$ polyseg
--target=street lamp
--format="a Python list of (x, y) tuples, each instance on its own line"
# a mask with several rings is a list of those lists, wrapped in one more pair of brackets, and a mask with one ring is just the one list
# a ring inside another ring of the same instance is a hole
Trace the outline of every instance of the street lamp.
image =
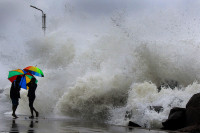
[(45, 36), (46, 24), (46, 14), (44, 14), (43, 10), (40, 9), (34, 6), (30, 5), (30, 7), (34, 8), (42, 12), (42, 29), (44, 30), (44, 34)]

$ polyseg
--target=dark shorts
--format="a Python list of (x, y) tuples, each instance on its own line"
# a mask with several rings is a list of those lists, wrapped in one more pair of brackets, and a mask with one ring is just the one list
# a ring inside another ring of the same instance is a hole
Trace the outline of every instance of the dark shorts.
[(17, 106), (18, 104), (19, 106), (19, 99), (17, 98), (11, 98), (12, 104)]

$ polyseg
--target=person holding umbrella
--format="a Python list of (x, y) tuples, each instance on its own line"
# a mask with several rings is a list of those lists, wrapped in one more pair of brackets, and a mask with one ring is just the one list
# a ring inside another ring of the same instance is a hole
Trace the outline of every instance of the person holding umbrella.
[[(36, 95), (35, 97), (35, 93), (37, 86), (37, 81), (35, 77), (33, 77), (30, 82), (30, 83), (27, 84), (27, 85), (29, 88), (28, 94), (29, 100), (29, 105), (31, 113), (31, 117), (28, 118), (32, 119), (34, 118), (33, 111), (36, 113), (36, 117), (40, 116), (39, 115), (38, 110), (37, 112), (33, 106), (33, 103), (35, 99)], [(23, 69), (23, 70), (27, 71), (27, 72), (32, 74), (33, 75), (41, 77), (44, 77), (44, 75), (42, 71), (42, 70), (35, 66), (29, 66)]]
[(12, 103), (12, 108), (13, 112), (12, 115), (14, 118), (18, 118), (15, 113), (16, 110), (19, 104), (20, 93), (21, 85), (20, 87), (21, 76), (17, 76), (16, 80), (13, 81), (11, 87), (10, 92), (10, 96)]
[(37, 85), (36, 83), (38, 82), (34, 76), (33, 75), (39, 76), (40, 77), (44, 77), (42, 70), (35, 66), (29, 66), (23, 69), (18, 69), (9, 71), (8, 78), (8, 80), (12, 82), (12, 85), (10, 91), (10, 97), (12, 101), (12, 105), (13, 112), (12, 116), (16, 118), (18, 118), (15, 113), (16, 110), (19, 103), (20, 93), (20, 89), (22, 88), (26, 90), (30, 90), (28, 92), (29, 101), (29, 105), (31, 112), (32, 116), (29, 118), (34, 118), (33, 113), (34, 110), (37, 118), (39, 115), (39, 114), (35, 109), (33, 106), (33, 103), (35, 99), (35, 91), (37, 87)]
[(31, 113), (31, 116), (28, 118), (33, 119), (34, 118), (33, 111), (35, 112), (37, 118), (39, 116), (39, 112), (37, 111), (36, 110), (33, 106), (34, 101), (36, 96), (35, 93), (37, 86), (36, 82), (36, 78), (34, 76), (29, 83), (27, 85), (29, 88), (27, 97), (28, 95), (29, 99), (29, 105)]

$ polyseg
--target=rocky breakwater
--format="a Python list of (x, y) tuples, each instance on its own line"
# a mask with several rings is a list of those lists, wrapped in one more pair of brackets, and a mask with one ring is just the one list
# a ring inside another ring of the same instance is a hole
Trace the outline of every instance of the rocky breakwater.
[(194, 132), (192, 133), (200, 132), (200, 93), (197, 93), (192, 96), (186, 105), (186, 108), (183, 108), (175, 107), (171, 109), (167, 120), (166, 121), (162, 123), (163, 127), (162, 129), (167, 130), (175, 130), (183, 132)]

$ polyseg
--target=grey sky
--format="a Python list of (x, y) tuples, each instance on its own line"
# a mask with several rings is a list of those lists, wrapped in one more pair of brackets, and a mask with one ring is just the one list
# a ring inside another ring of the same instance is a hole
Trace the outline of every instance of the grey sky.
[[(5, 29), (8, 32), (13, 31), (7, 28), (14, 27), (40, 27), (40, 23), (37, 23), (37, 20), (41, 18), (41, 13), (29, 7), (33, 5), (44, 10), (47, 15), (48, 20), (57, 21), (59, 26), (60, 21), (67, 22), (62, 18), (68, 18), (68, 16), (76, 18), (77, 24), (83, 22), (79, 20), (81, 15), (91, 18), (85, 21), (89, 23), (93, 20), (96, 21), (97, 19), (101, 19), (98, 21), (104, 21), (102, 17), (109, 19), (114, 16), (120, 11), (124, 11), (125, 19), (131, 19), (129, 23), (138, 20), (138, 26), (142, 23), (146, 24), (148, 19), (152, 21), (152, 25), (157, 25), (157, 29), (162, 29), (163, 23), (170, 25), (174, 23), (181, 25), (183, 22), (183, 24), (187, 21), (193, 20), (200, 21), (200, 11), (199, 13), (200, 1), (178, 0), (57, 0), (59, 1), (51, 0), (28, 0), (15, 0), (17, 1), (9, 0), (0, 0), (0, 33), (5, 33)], [(52, 23), (48, 21), (48, 24)], [(159, 27), (160, 23), (162, 25)], [(55, 27), (55, 21), (54, 23)]]
[(16, 14), (15, 10), (12, 9), (17, 8), (24, 8), (24, 9), (26, 13), (29, 9), (28, 13), (31, 9), (29, 8), (25, 8), (25, 6), (34, 5), (42, 9), (46, 12), (52, 14), (58, 15), (64, 13), (64, 10), (68, 10), (66, 11), (72, 10), (76, 12), (81, 13), (87, 14), (91, 16), (106, 16), (111, 14), (117, 10), (126, 10), (128, 14), (138, 14), (144, 11), (151, 12), (151, 11), (170, 10), (187, 10), (190, 12), (197, 12), (197, 9), (199, 9), (200, 2), (199, 1), (177, 0), (61, 0), (57, 1), (53, 0), (45, 0), (41, 1), (37, 0), (28, 0), (30, 1), (25, 0), (19, 1), (20, 0), (13, 1), (7, 0), (2, 0), (0, 3), (0, 15), (4, 14), (4, 16), (11, 12), (12, 11), (14, 11), (13, 14)]

